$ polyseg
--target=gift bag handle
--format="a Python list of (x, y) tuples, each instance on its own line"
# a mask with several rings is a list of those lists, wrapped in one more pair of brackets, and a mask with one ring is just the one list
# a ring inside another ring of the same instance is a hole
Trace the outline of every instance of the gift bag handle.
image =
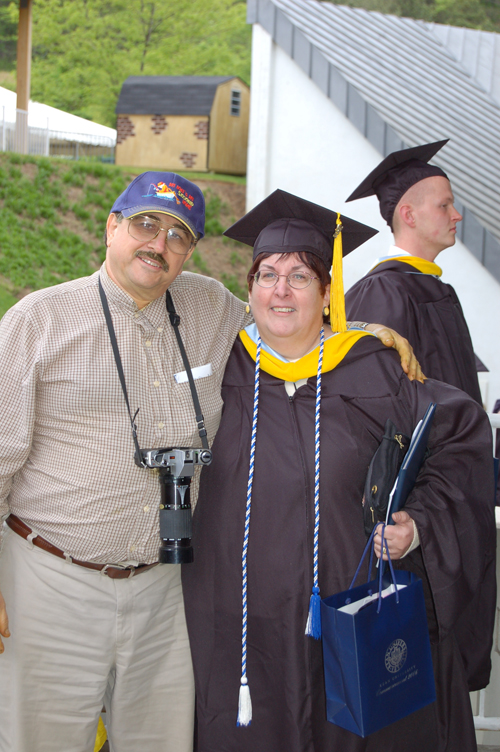
[[(352, 589), (356, 580), (368, 550), (370, 549), (369, 573), (371, 572), (374, 552), (374, 537), (377, 531), (378, 525), (375, 526), (365, 547), (354, 576), (348, 590)], [(399, 597), (393, 566), (388, 549), (387, 550), (388, 563), (391, 575), (392, 583), (394, 585), (396, 598), (396, 602), (399, 603)], [(382, 601), (382, 581), (384, 566), (379, 566), (379, 587), (377, 613), (380, 612)], [(382, 525), (381, 538), (381, 548), (383, 551), (385, 536), (385, 524), (379, 523)]]
[[(387, 554), (389, 567), (391, 575), (392, 583), (394, 587), (396, 599), (396, 603), (399, 603), (399, 594), (392, 562), (390, 556), (388, 547), (386, 547), (386, 552)], [(378, 600), (377, 613), (380, 613), (382, 602), (382, 580), (384, 567), (383, 564), (379, 566), (379, 591)], [(384, 551), (385, 531), (385, 524), (383, 524), (381, 534), (381, 550)]]

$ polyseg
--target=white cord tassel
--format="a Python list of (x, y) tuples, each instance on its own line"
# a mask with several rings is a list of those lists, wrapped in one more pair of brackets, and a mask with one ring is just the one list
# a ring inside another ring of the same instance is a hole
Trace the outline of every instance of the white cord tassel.
[(237, 726), (248, 726), (252, 719), (252, 706), (246, 671), (247, 659), (247, 624), (248, 618), (247, 595), (247, 561), (253, 480), (254, 472), (259, 396), (260, 370), (261, 338), (259, 334), (257, 342), (254, 381), (254, 397), (250, 456), (245, 519), (244, 537), (242, 555), (242, 660), (241, 681), (238, 706)]
[(238, 710), (237, 726), (246, 726), (250, 725), (252, 718), (252, 707), (250, 691), (246, 676), (241, 678), (241, 683), (239, 695)]

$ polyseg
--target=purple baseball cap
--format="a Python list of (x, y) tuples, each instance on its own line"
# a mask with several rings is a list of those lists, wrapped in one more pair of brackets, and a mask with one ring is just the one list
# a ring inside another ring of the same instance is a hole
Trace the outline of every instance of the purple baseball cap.
[(204, 233), (205, 213), (205, 203), (202, 191), (192, 182), (172, 172), (158, 172), (148, 171), (136, 177), (114, 203), (110, 213), (121, 212), (126, 219), (145, 212), (162, 213), (176, 218), (186, 225), (195, 238), (203, 237)]

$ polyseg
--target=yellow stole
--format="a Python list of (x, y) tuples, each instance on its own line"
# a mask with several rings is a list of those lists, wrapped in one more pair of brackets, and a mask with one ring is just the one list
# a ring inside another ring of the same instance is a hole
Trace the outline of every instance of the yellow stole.
[[(294, 382), (312, 377), (317, 375), (319, 351), (319, 346), (296, 362), (284, 362), (262, 349), (260, 357), (260, 369), (280, 380)], [(369, 332), (353, 330), (339, 333), (325, 340), (323, 357), (322, 374), (333, 370), (343, 359), (354, 345), (364, 336), (374, 336)], [(243, 329), (239, 336), (245, 348), (253, 360), (256, 360), (257, 345)]]
[(374, 270), (379, 265), (388, 261), (392, 261), (393, 260), (408, 264), (424, 274), (434, 275), (440, 277), (442, 274), (442, 269), (434, 263), (418, 257), (410, 256), (400, 256), (384, 259), (378, 262), (373, 268)]

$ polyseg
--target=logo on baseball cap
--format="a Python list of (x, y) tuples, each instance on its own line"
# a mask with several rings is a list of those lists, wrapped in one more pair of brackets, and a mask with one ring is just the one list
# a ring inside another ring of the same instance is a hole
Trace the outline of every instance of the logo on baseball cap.
[(114, 203), (110, 213), (121, 212), (126, 219), (147, 212), (161, 213), (175, 217), (188, 227), (195, 238), (204, 236), (205, 203), (202, 191), (192, 182), (174, 173), (148, 171), (136, 177)]

